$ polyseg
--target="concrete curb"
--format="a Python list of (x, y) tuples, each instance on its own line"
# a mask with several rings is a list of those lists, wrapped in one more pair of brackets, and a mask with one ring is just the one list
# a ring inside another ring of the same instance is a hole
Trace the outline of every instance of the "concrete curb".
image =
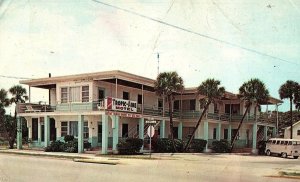
[(51, 154), (43, 153), (23, 152), (19, 152), (7, 150), (0, 150), (0, 155), (1, 153), (6, 154), (18, 155), (31, 156), (45, 157), (60, 158), (71, 159), (78, 158), (87, 159), (91, 157), (77, 156), (68, 155), (58, 154)]
[(105, 160), (93, 159), (88, 159), (74, 158), (73, 161), (76, 162), (89, 163), (100, 164), (115, 165), (120, 164), (120, 162), (112, 161)]

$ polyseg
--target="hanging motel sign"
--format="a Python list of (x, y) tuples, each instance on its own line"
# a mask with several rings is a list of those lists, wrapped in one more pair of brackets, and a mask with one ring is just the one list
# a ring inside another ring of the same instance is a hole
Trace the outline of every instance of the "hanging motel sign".
[(106, 105), (105, 109), (118, 111), (133, 112), (137, 112), (137, 102), (135, 101), (121, 99), (117, 98), (110, 97), (106, 98), (105, 107)]

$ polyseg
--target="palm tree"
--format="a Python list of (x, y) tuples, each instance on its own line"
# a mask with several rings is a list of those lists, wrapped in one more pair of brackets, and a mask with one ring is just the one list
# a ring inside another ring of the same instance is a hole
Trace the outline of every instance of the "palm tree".
[(269, 92), (264, 83), (260, 80), (256, 78), (252, 79), (251, 79), (243, 84), (239, 89), (239, 96), (245, 103), (246, 111), (245, 111), (241, 120), (238, 126), (237, 131), (232, 139), (231, 144), (231, 152), (234, 147), (234, 143), (238, 135), (240, 128), (241, 127), (245, 117), (248, 112), (253, 104), (255, 104), (254, 113), (255, 113), (255, 117), (256, 119), (256, 114), (257, 106), (259, 109), (260, 105), (261, 104), (267, 102), (269, 97)]
[(279, 95), (281, 99), (289, 99), (290, 103), (290, 125), (291, 129), (290, 136), (291, 140), (293, 137), (293, 119), (292, 106), (293, 102), (296, 103), (299, 98), (298, 99), (299, 93), (299, 83), (296, 82), (291, 80), (287, 80), (285, 84), (284, 82), (283, 86), (282, 84), (279, 90)]
[(296, 92), (294, 101), (295, 107), (298, 111), (299, 113), (300, 109), (300, 84), (298, 85), (297, 94)]
[(12, 96), (11, 100), (10, 98), (10, 103), (14, 103), (15, 105), (15, 113), (13, 119), (12, 118), (9, 120), (12, 120), (12, 125), (11, 129), (14, 131), (8, 133), (10, 133), (9, 139), (10, 137), (9, 145), (10, 143), (10, 148), (13, 148), (13, 144), (14, 144), (16, 138), (17, 126), (17, 109), (18, 103), (25, 103), (25, 101), (29, 99), (28, 98), (26, 95), (26, 89), (24, 88), (20, 85), (15, 85), (9, 89), (9, 91)]
[(8, 106), (10, 103), (8, 98), (7, 97), (7, 91), (3, 89), (1, 89), (0, 92), (0, 114), (1, 116), (5, 114), (5, 112), (4, 108)]
[(159, 74), (154, 84), (154, 88), (156, 92), (157, 95), (165, 97), (162, 99), (165, 99), (166, 97), (169, 107), (169, 111), (171, 135), (173, 146), (174, 150), (177, 151), (175, 145), (174, 141), (173, 126), (173, 116), (172, 105), (174, 98), (174, 93), (176, 93), (181, 92), (184, 88), (183, 80), (182, 79), (178, 74), (177, 72), (164, 72)]
[(195, 133), (199, 126), (201, 122), (204, 115), (205, 115), (208, 108), (211, 103), (214, 103), (219, 99), (225, 94), (225, 89), (224, 87), (220, 87), (220, 82), (219, 80), (211, 79), (207, 79), (207, 80), (201, 83), (201, 84), (197, 89), (197, 94), (205, 96), (204, 98), (199, 100), (200, 104), (205, 106), (202, 113), (188, 141), (184, 149), (186, 151), (188, 148), (191, 142), (193, 137), (194, 137)]

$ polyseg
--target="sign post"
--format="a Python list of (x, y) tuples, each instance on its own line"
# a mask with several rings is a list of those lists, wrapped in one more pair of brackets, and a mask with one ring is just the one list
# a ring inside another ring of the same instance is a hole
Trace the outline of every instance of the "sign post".
[(151, 139), (154, 135), (155, 131), (153, 124), (154, 126), (156, 123), (156, 121), (154, 120), (150, 120), (146, 121), (147, 124), (151, 124), (150, 125), (147, 130), (147, 134), (150, 138), (150, 159), (151, 157), (151, 152), (152, 148)]

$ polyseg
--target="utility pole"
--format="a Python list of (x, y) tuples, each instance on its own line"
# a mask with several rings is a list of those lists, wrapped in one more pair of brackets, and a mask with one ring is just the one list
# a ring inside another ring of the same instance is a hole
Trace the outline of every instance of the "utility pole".
[(157, 60), (158, 62), (157, 73), (158, 71), (157, 75), (159, 75), (159, 53), (157, 53)]

